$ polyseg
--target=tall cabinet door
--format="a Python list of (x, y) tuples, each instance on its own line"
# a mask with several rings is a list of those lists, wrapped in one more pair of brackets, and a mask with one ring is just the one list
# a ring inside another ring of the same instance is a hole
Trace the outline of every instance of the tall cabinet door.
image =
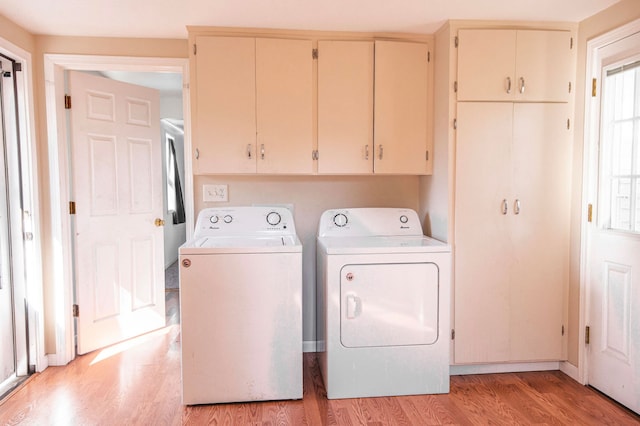
[(197, 90), (195, 94), (195, 109), (193, 116), (194, 144), (198, 153), (195, 162), (197, 173), (255, 173), (256, 169), (255, 151), (256, 145), (255, 38), (202, 36), (196, 38), (197, 52), (195, 59)]
[(511, 255), (514, 263), (511, 297), (511, 360), (554, 360), (563, 359), (562, 334), (564, 294), (569, 277), (569, 256), (571, 157), (570, 132), (567, 128), (568, 104), (519, 103), (514, 105), (514, 116), (512, 162), (513, 189), (510, 209), (513, 213), (510, 235), (514, 245)]
[(353, 173), (368, 174), (373, 173), (373, 74), (374, 60), (373, 41), (318, 41), (318, 149), (320, 156), (318, 164), (318, 172), (332, 174), (349, 174)]
[(509, 360), (511, 306), (510, 302), (511, 260), (513, 249), (509, 235), (511, 217), (507, 203), (510, 190), (513, 103), (458, 103), (457, 118), (455, 213), (455, 342), (454, 363), (497, 362)]
[(428, 131), (427, 127), (428, 48), (424, 43), (385, 41), (375, 41), (374, 116), (374, 132), (375, 148), (374, 171), (378, 173), (426, 174), (428, 165), (427, 156)]
[(256, 39), (257, 141), (257, 173), (313, 173), (313, 98), (312, 87), (313, 71), (312, 42), (308, 40)]

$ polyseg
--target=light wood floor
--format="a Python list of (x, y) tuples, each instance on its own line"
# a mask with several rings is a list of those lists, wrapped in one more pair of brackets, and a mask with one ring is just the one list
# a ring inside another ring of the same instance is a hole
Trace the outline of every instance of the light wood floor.
[(177, 425), (182, 424), (275, 425), (430, 425), (450, 424), (471, 425), (561, 424), (572, 425), (623, 425), (640, 424), (640, 418), (590, 388), (578, 384), (560, 372), (546, 372), (459, 376), (451, 377), (451, 394), (336, 400), (327, 401), (315, 354), (304, 354), (304, 399), (297, 401), (288, 401), (228, 404), (186, 407), (180, 404), (180, 347), (176, 292), (167, 295), (168, 317), (174, 323), (163, 329), (112, 347), (81, 356), (65, 367), (51, 367), (31, 378), (28, 383), (0, 406), (0, 425), (24, 424), (31, 425)]

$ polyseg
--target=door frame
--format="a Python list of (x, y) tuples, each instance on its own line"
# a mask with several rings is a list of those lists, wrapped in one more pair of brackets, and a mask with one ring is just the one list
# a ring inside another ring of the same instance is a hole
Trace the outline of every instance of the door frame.
[(22, 65), (22, 71), (17, 74), (17, 93), (19, 113), (19, 128), (23, 184), (21, 190), (28, 189), (28, 194), (23, 193), (24, 201), (31, 213), (30, 223), (24, 223), (31, 228), (23, 231), (32, 232), (32, 241), (25, 240), (24, 256), (26, 269), (23, 282), (17, 292), (18, 298), (23, 298), (29, 306), (19, 305), (15, 320), (26, 328), (26, 334), (22, 340), (26, 339), (26, 353), (18, 356), (16, 373), (21, 376), (30, 373), (31, 366), (35, 366), (36, 371), (42, 371), (48, 366), (45, 354), (44, 323), (44, 295), (42, 283), (42, 241), (38, 168), (38, 152), (35, 121), (33, 73), (34, 67), (31, 53), (5, 39), (0, 37), (0, 52), (12, 58)]
[[(588, 205), (597, 206), (598, 196), (599, 154), (598, 156), (601, 89), (602, 85), (600, 71), (600, 49), (640, 31), (640, 18), (592, 39), (587, 42), (587, 47), (584, 110), (584, 137), (581, 216), (580, 275), (579, 326), (578, 335), (578, 381), (583, 384), (588, 384), (588, 366), (587, 346), (585, 342), (585, 329), (589, 322), (591, 314), (589, 306), (591, 294), (589, 264), (589, 241), (590, 227), (596, 226), (598, 222), (596, 209), (592, 223), (588, 223)], [(597, 78), (600, 82), (595, 98), (592, 95), (592, 78)]]
[[(73, 248), (71, 217), (68, 212), (68, 206), (71, 199), (70, 184), (70, 167), (68, 155), (70, 133), (64, 105), (65, 85), (65, 70), (96, 71), (169, 72), (182, 74), (183, 87), (184, 145), (185, 153), (191, 153), (191, 132), (188, 58), (155, 58), (89, 55), (44, 54), (44, 70), (49, 173), (51, 240), (51, 292), (55, 311), (48, 319), (54, 322), (55, 342), (55, 352), (47, 356), (49, 365), (65, 365), (75, 358), (74, 321), (72, 311), (74, 296)], [(185, 206), (187, 238), (190, 238), (194, 227), (193, 220), (194, 211), (193, 192), (192, 155), (185, 155)]]

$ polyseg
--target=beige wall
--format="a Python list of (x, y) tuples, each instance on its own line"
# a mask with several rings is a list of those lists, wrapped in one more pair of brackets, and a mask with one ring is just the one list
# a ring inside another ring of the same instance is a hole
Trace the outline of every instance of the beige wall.
[(586, 65), (586, 45), (589, 40), (634, 20), (640, 18), (640, 0), (623, 0), (613, 6), (579, 23), (578, 38), (578, 49), (575, 110), (573, 178), (572, 217), (572, 230), (571, 261), (569, 299), (568, 359), (571, 364), (578, 366), (579, 334), (580, 274), (580, 248), (581, 216), (583, 207), (582, 198), (582, 189), (584, 134), (584, 124)]
[[(320, 215), (326, 210), (334, 208), (359, 207), (391, 207), (418, 208), (419, 177), (413, 176), (362, 176), (356, 177), (337, 176), (194, 176), (194, 201), (196, 213), (205, 207), (234, 206), (242, 206), (254, 204), (293, 204), (296, 230), (303, 245), (303, 341), (315, 341), (315, 290), (316, 286), (315, 265), (315, 238)], [(203, 203), (202, 184), (228, 184), (229, 203)]]
[(25, 29), (17, 25), (2, 15), (0, 15), (0, 37), (33, 54), (35, 47), (35, 37)]

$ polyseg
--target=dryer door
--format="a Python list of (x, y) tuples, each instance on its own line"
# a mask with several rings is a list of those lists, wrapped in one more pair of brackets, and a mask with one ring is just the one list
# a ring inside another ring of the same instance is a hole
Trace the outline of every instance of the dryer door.
[(434, 344), (438, 338), (438, 319), (439, 273), (437, 265), (433, 263), (407, 263), (405, 264), (371, 264), (345, 265), (341, 271), (341, 343), (346, 347), (369, 347)]

